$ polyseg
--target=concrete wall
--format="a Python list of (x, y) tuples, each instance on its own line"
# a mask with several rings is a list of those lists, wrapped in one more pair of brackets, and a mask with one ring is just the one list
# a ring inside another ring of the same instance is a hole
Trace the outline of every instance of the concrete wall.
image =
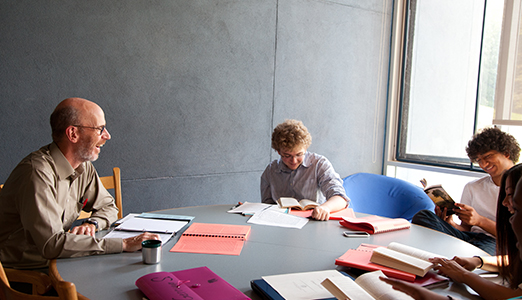
[(4, 182), (17, 163), (30, 152), (50, 142), (49, 114), (62, 99), (73, 96), (87, 98), (97, 103), (105, 110), (108, 129), (112, 136), (95, 164), (101, 177), (110, 174), (113, 165), (122, 168), (124, 213), (146, 211), (180, 206), (233, 203), (239, 201), (259, 201), (259, 178), (266, 165), (277, 156), (269, 146), (272, 128), (287, 118), (301, 119), (313, 135), (311, 150), (327, 156), (342, 177), (360, 171), (381, 173), (385, 123), (386, 92), (392, 1), (380, 0), (156, 0), (96, 1), (62, 0), (2, 0), (0, 4), (0, 100), (2, 105), (0, 123), (0, 182)]

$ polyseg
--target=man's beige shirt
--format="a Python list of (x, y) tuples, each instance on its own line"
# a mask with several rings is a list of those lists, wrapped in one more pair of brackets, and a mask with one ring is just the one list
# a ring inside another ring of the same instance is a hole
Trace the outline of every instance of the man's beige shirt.
[(72, 234), (68, 232), (82, 210), (94, 212), (91, 217), (97, 221), (100, 229), (108, 228), (117, 218), (117, 210), (113, 198), (103, 186), (93, 165), (89, 162), (84, 163), (74, 170), (56, 144), (52, 143), (32, 153), (22, 160), (10, 175), (0, 193), (0, 260), (5, 267), (32, 268), (45, 267), (51, 258), (83, 256), (97, 254), (122, 252), (122, 239), (96, 239), (90, 236)]

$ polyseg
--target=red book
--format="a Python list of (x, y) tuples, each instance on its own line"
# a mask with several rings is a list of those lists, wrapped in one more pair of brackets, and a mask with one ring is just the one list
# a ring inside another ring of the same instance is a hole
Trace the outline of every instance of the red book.
[(335, 260), (335, 264), (339, 265), (368, 271), (372, 271), (381, 270), (386, 276), (407, 281), (411, 282), (415, 282), (416, 275), (402, 271), (380, 265), (369, 262), (372, 255), (373, 249), (380, 246), (376, 246), (367, 244), (362, 244), (356, 249), (350, 249), (344, 254), (342, 256)]
[(234, 287), (222, 278), (206, 267), (200, 267), (191, 269), (172, 272), (157, 272), (148, 274), (141, 277), (136, 281), (136, 285), (146, 296), (150, 300), (179, 299), (185, 299), (204, 300), (208, 299), (215, 300), (244, 300), (251, 299)]
[(347, 228), (358, 231), (364, 231), (373, 234), (391, 231), (404, 229), (408, 229), (411, 227), (411, 223), (407, 220), (402, 218), (387, 218), (374, 215), (360, 218), (352, 218), (344, 217), (340, 222), (341, 225)]

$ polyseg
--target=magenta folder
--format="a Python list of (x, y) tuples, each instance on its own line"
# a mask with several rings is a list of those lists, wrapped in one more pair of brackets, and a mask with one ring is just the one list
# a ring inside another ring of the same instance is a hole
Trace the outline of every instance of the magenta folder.
[(196, 268), (172, 272), (157, 272), (148, 274), (141, 277), (136, 281), (136, 285), (146, 296), (149, 300), (178, 299), (186, 299), (205, 300), (209, 299), (218, 300), (236, 300), (251, 299), (205, 266)]

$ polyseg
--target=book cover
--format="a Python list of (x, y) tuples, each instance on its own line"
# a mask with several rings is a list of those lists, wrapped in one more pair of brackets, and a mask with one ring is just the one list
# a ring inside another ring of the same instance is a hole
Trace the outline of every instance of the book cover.
[(222, 278), (205, 266), (196, 268), (172, 272), (157, 272), (148, 274), (141, 277), (134, 283), (145, 295), (150, 300), (158, 300), (171, 299), (175, 300), (182, 299), (207, 300), (207, 299), (218, 300), (237, 300), (250, 299)]
[(411, 223), (407, 220), (402, 218), (386, 218), (378, 216), (374, 215), (360, 218), (354, 218), (344, 217), (340, 220), (340, 224), (345, 227), (357, 231), (364, 231), (373, 234), (381, 233), (391, 231), (404, 229), (408, 229), (411, 227)]
[(208, 254), (235, 255), (240, 255), (244, 242), (248, 237), (250, 233), (250, 226), (246, 225), (211, 224), (209, 223), (193, 223), (182, 235), (176, 244), (171, 248), (170, 252), (182, 252)]
[(439, 185), (427, 186), (427, 181), (424, 179), (422, 179), (421, 182), (424, 188), (424, 191), (434, 203), (434, 204), (442, 209), (447, 208), (447, 215), (451, 215), (455, 213), (454, 211), (461, 209), (455, 205), (455, 201), (451, 197), (439, 183)]

